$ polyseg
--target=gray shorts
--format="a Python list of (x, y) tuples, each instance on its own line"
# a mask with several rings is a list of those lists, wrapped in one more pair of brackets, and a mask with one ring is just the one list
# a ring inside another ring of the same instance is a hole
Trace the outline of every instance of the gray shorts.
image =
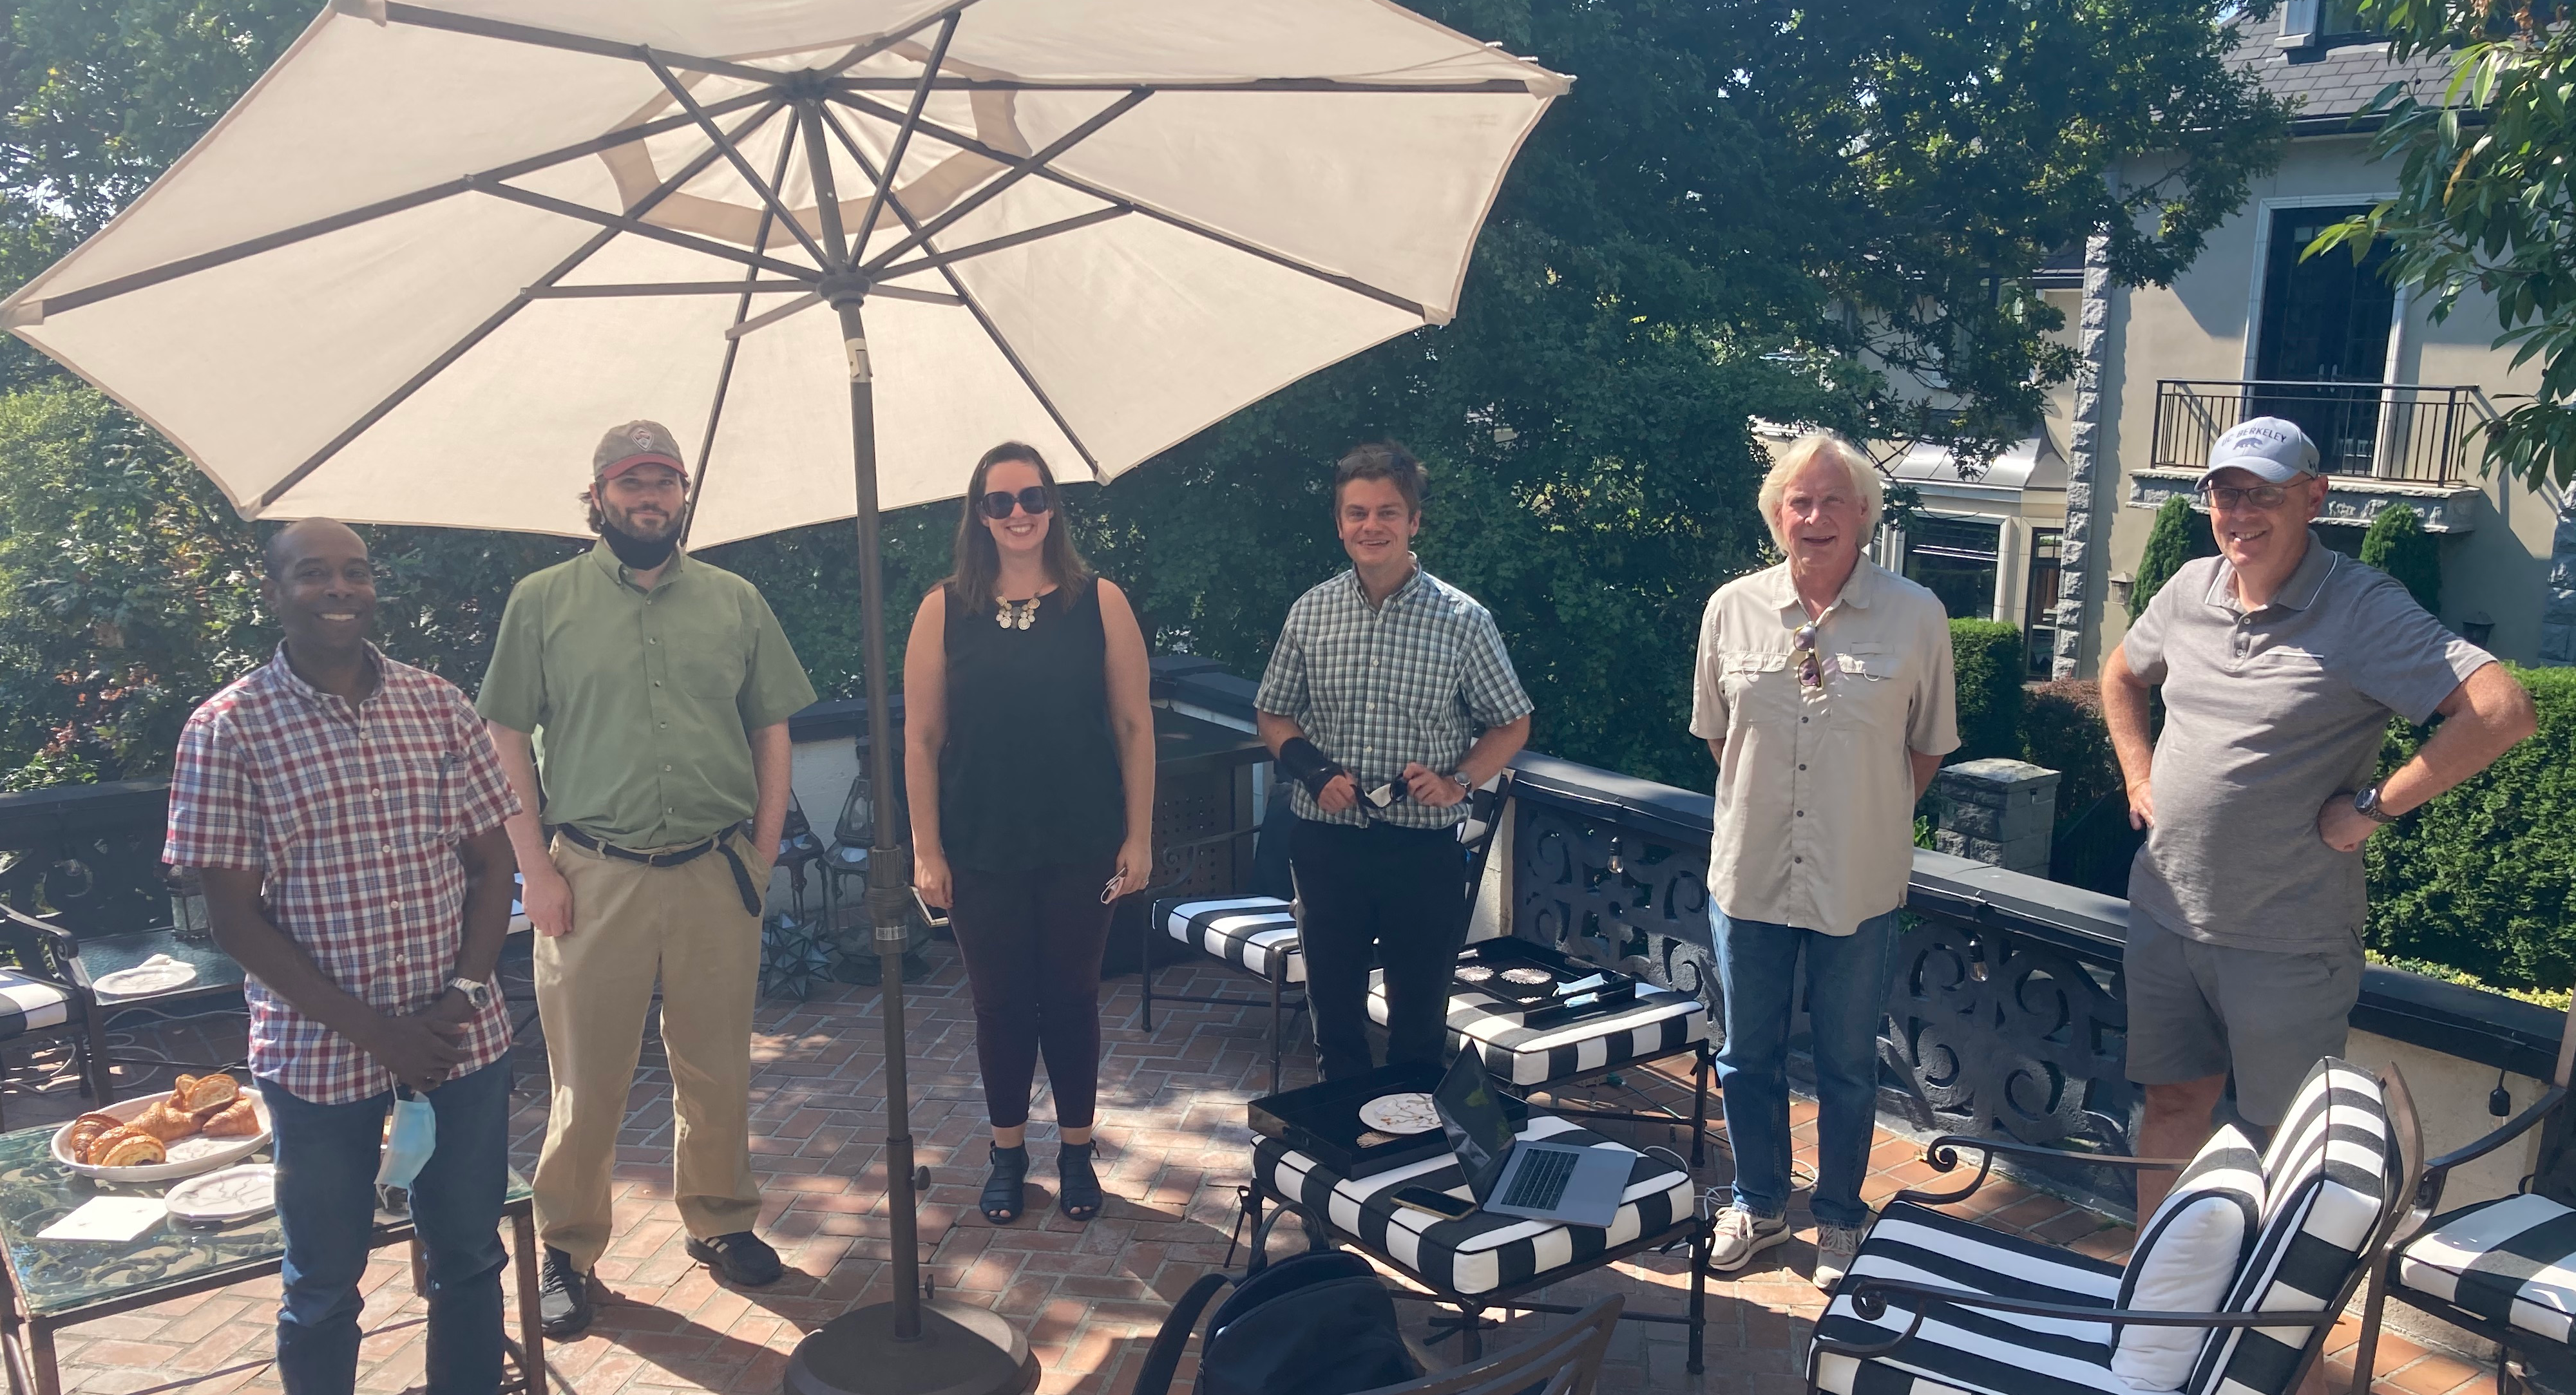
[(2209, 944), (2174, 933), (2132, 909), (2125, 956), (2127, 1078), (2142, 1085), (2178, 1084), (2233, 1072), (2237, 1110), (2247, 1121), (2268, 1127), (2280, 1123), (2300, 1083), (2320, 1057), (2343, 1055), (2365, 958), (2359, 943), (2312, 953), (2288, 953)]

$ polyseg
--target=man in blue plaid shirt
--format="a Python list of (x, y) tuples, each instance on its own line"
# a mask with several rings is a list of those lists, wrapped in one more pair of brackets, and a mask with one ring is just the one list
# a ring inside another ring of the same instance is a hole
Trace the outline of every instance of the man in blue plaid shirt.
[(1255, 700), (1260, 734), (1294, 782), (1291, 857), (1303, 909), (1302, 940), (1323, 1077), (1343, 1078), (1372, 1069), (1365, 1002), (1372, 947), (1384, 972), (1388, 1015), (1388, 1064), (1440, 1064), (1449, 978), (1468, 927), (1463, 852), (1455, 832), (1472, 789), (1499, 774), (1527, 740), (1532, 704), (1517, 679), (1492, 616), (1479, 602), (1423, 571), (1409, 547), (1421, 524), (1422, 465), (1401, 447), (1382, 443), (1357, 446), (1336, 467), (1336, 528), (1354, 567), (1311, 590), (1294, 603)]

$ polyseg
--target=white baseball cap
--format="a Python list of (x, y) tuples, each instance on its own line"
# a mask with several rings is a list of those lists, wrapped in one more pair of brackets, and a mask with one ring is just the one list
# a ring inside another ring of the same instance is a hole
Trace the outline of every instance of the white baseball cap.
[(2277, 417), (2257, 417), (2240, 422), (2220, 435), (2212, 445), (2207, 466), (2196, 483), (2205, 487), (2219, 471), (2231, 468), (2245, 470), (2272, 484), (2283, 484), (2302, 475), (2317, 473), (2321, 452), (2297, 424)]

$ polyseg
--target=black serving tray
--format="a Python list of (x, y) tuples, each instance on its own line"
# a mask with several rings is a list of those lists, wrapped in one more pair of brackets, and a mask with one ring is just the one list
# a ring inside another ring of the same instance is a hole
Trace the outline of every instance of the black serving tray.
[[(1623, 1010), (1634, 1002), (1638, 985), (1634, 977), (1586, 963), (1539, 944), (1504, 936), (1470, 945), (1458, 958), (1460, 967), (1476, 964), (1492, 968), (1495, 975), (1479, 983), (1452, 979), (1455, 989), (1474, 991), (1519, 1004), (1524, 1025), (1534, 1028), (1548, 1027)], [(1537, 968), (1552, 976), (1549, 984), (1520, 985), (1504, 982), (1503, 971), (1522, 967)], [(1569, 1000), (1558, 1000), (1558, 986), (1597, 977), (1605, 981), (1601, 986)]]
[[(1445, 1131), (1435, 1130), (1363, 1146), (1361, 1136), (1372, 1131), (1359, 1119), (1358, 1108), (1380, 1095), (1411, 1091), (1432, 1092), (1446, 1072), (1434, 1066), (1386, 1066), (1346, 1080), (1329, 1081), (1252, 1100), (1248, 1106), (1249, 1123), (1256, 1133), (1282, 1141), (1343, 1178), (1365, 1177), (1448, 1153)], [(1504, 1109), (1516, 1127), (1528, 1118), (1528, 1105), (1499, 1089)]]

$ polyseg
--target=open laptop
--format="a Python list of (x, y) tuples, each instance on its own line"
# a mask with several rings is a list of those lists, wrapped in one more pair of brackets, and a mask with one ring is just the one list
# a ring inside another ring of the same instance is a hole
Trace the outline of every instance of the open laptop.
[(1615, 1218), (1630, 1177), (1633, 1155), (1614, 1150), (1519, 1140), (1476, 1051), (1462, 1050), (1433, 1095), (1452, 1152), (1480, 1208), (1491, 1213), (1607, 1228)]

